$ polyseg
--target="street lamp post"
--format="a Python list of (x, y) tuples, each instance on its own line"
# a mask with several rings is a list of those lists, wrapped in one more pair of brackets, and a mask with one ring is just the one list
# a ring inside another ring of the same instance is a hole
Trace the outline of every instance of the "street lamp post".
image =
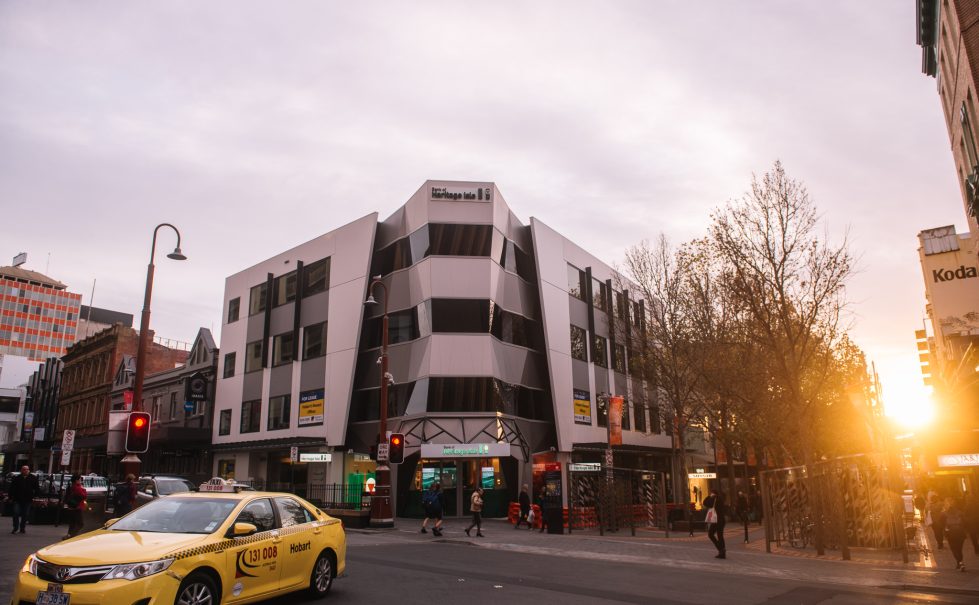
[(614, 456), (611, 441), (611, 429), (610, 396), (607, 392), (598, 393), (597, 400), (600, 410), (604, 410), (606, 418), (607, 438), (607, 444), (604, 463), (605, 468), (606, 490), (606, 515), (607, 519), (600, 523), (600, 535), (604, 535), (604, 530), (603, 526), (607, 524), (610, 531), (614, 529), (611, 517), (614, 506), (612, 502), (612, 498), (614, 482), (614, 467), (613, 469)]
[[(388, 290), (380, 275), (373, 277), (370, 285), (368, 298), (365, 302), (366, 306), (378, 304), (373, 294), (376, 287), (380, 286), (383, 291), (382, 342), (381, 356), (379, 360), (381, 367), (379, 413), (379, 425), (377, 441), (378, 445), (386, 442), (387, 436), (388, 387), (391, 377), (388, 371), (389, 320), (388, 313)], [(381, 460), (379, 456), (376, 472), (376, 481), (375, 494), (371, 501), (370, 526), (375, 527), (393, 527), (394, 525), (390, 496), (391, 483), (390, 478), (390, 468), (387, 459)]]
[[(132, 411), (141, 411), (143, 384), (145, 373), (145, 359), (149, 341), (150, 306), (155, 265), (154, 266), (155, 250), (158, 231), (163, 227), (170, 227), (177, 234), (177, 244), (173, 252), (166, 254), (168, 258), (175, 260), (187, 260), (181, 251), (180, 244), (181, 237), (178, 229), (168, 222), (157, 225), (153, 232), (150, 261), (148, 265), (144, 297), (144, 302), (141, 317), (133, 392)], [(126, 470), (138, 476), (140, 460), (136, 454), (128, 454), (121, 460), (128, 465)]]

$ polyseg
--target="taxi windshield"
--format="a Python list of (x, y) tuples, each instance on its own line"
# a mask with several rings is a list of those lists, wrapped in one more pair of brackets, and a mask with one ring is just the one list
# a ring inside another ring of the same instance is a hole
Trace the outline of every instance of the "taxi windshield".
[(218, 529), (238, 503), (238, 499), (218, 498), (193, 498), (176, 496), (155, 500), (137, 509), (108, 528), (113, 531), (132, 531), (164, 533), (209, 534)]

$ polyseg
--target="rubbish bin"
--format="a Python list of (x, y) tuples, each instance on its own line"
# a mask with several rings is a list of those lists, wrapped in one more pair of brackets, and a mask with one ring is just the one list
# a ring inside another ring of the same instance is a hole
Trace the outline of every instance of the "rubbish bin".
[(543, 509), (542, 513), (547, 524), (547, 533), (552, 534), (563, 534), (563, 510), (559, 507), (552, 507)]

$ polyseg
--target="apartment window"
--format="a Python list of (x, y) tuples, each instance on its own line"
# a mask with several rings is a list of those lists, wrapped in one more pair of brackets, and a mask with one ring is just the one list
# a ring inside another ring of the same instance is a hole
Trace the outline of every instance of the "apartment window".
[(636, 401), (634, 405), (635, 419), (635, 430), (641, 432), (646, 432), (645, 402), (640, 401)]
[(535, 274), (533, 260), (530, 256), (517, 246), (510, 239), (505, 239), (500, 261), (500, 265), (507, 271), (515, 273), (522, 278), (528, 281), (533, 281)]
[(571, 355), (574, 359), (578, 359), (587, 362), (586, 332), (584, 329), (572, 324), (570, 327), (571, 329)]
[(152, 399), (152, 422), (159, 423), (161, 419), (162, 411), (162, 396), (154, 396)]
[(593, 335), (593, 347), (594, 357), (592, 361), (597, 365), (606, 368), (608, 367), (607, 350), (607, 342), (606, 338), (597, 335)]
[(330, 258), (328, 257), (307, 265), (303, 269), (303, 295), (306, 296), (322, 292), (328, 289), (330, 270)]
[(568, 281), (568, 293), (572, 296), (581, 300), (585, 300), (586, 288), (586, 276), (585, 272), (570, 264), (567, 265)]
[(629, 323), (629, 310), (625, 293), (621, 292), (614, 292), (615, 306), (615, 316), (620, 319), (622, 319), (627, 323)]
[(529, 348), (533, 346), (531, 338), (531, 330), (534, 322), (520, 315), (503, 310), (498, 305), (494, 305), (491, 327), (491, 333), (501, 341), (520, 346)]
[(240, 296), (230, 300), (228, 306), (227, 323), (231, 323), (236, 321), (239, 319), (240, 303)]
[(169, 411), (169, 417), (171, 421), (177, 418), (177, 395), (174, 391), (170, 394)]
[(220, 411), (219, 422), (219, 435), (229, 435), (231, 431), (232, 410), (230, 409)]
[[(388, 314), (389, 320), (388, 333), (390, 345), (405, 342), (419, 338), (418, 318), (417, 307)], [(375, 348), (381, 346), (382, 328), (382, 317), (375, 317), (365, 321), (363, 332), (363, 342), (365, 348)]]
[(224, 357), (224, 362), (223, 377), (228, 378), (234, 376), (235, 372), (236, 352), (227, 353)]
[(273, 285), (273, 308), (295, 300), (296, 295), (297, 275), (296, 270), (285, 275), (275, 278)]
[(290, 420), (290, 395), (280, 395), (282, 396), (272, 397), (269, 400), (268, 430), (277, 430), (289, 428)]
[(432, 317), (432, 332), (437, 333), (488, 333), (490, 329), (490, 301), (475, 299), (431, 299)]
[(608, 310), (608, 293), (606, 284), (598, 280), (593, 278), (592, 282), (593, 306), (597, 309), (607, 312)]
[[(966, 153), (966, 159), (969, 163), (969, 168), (975, 167), (979, 162), (976, 147), (974, 135), (971, 125), (971, 121), (966, 102), (963, 102), (960, 111), (960, 117), (963, 135), (963, 143)], [(969, 93), (969, 100), (971, 100), (971, 93)]]
[(623, 400), (622, 410), (621, 425), (623, 430), (631, 430), (630, 410), (631, 402), (627, 399)]
[(262, 369), (262, 359), (263, 355), (262, 346), (262, 341), (254, 341), (246, 345), (246, 350), (245, 371), (246, 373)]
[(273, 337), (272, 361), (272, 365), (276, 366), (293, 362), (293, 346), (294, 334), (292, 331)]
[(618, 344), (614, 344), (613, 349), (613, 367), (615, 371), (622, 373), (626, 373), (626, 355), (625, 346)]
[(325, 355), (326, 353), (327, 322), (322, 322), (304, 328), (303, 337), (303, 359), (309, 359)]
[(546, 420), (551, 418), (551, 407), (543, 391), (533, 389), (487, 377), (431, 377), (429, 381), (427, 407), (428, 412), (494, 412), (534, 419)]
[(240, 427), (240, 433), (250, 433), (260, 431), (261, 400), (243, 402)]
[(249, 315), (254, 315), (262, 312), (266, 309), (267, 287), (267, 283), (263, 283), (251, 288), (250, 292), (249, 309)]
[(438, 255), (451, 256), (490, 256), (493, 230), (492, 225), (429, 224), (429, 244), (426, 256)]
[(633, 320), (633, 324), (641, 327), (643, 324), (643, 307), (640, 301), (631, 301), (632, 308)]

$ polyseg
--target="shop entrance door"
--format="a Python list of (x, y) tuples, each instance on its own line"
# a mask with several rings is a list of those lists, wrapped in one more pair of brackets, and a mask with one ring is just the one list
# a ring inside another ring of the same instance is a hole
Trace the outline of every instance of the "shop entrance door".
[(462, 509), (461, 502), (461, 494), (458, 488), (458, 481), (457, 466), (455, 461), (446, 459), (428, 459), (423, 461), (423, 489), (427, 490), (431, 483), (425, 479), (432, 476), (431, 482), (437, 480), (440, 484), (443, 495), (444, 504), (443, 515), (447, 517), (459, 516)]

